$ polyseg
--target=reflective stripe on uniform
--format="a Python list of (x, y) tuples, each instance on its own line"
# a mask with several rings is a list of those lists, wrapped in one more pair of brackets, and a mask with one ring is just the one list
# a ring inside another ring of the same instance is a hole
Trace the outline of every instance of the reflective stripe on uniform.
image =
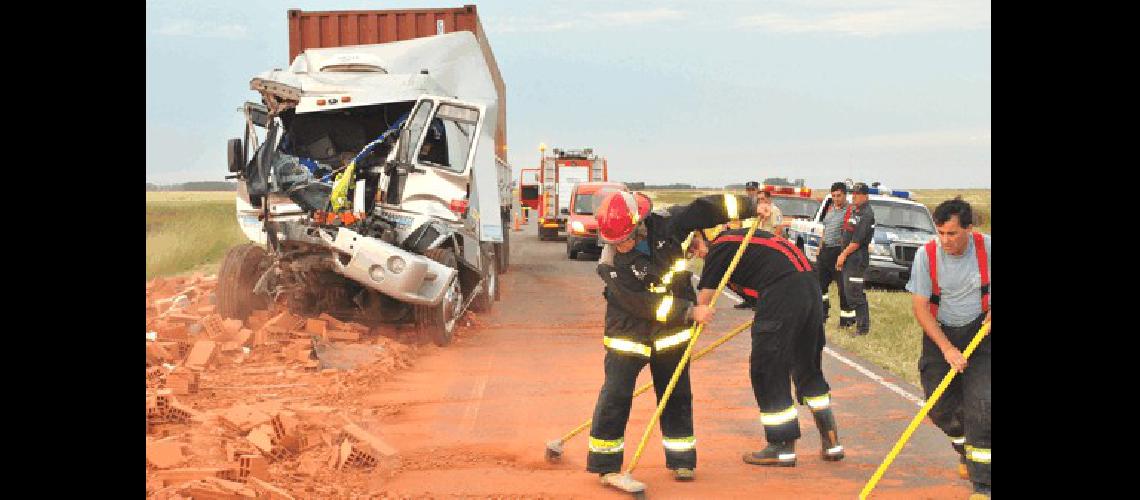
[(952, 437), (951, 440), (954, 444), (961, 445), (965, 444), (966, 437), (965, 439), (964, 435), (963, 437)]
[(673, 301), (673, 297), (670, 295), (664, 297), (661, 302), (656, 312), (656, 317), (657, 321), (661, 322), (665, 322), (672, 307)]
[(804, 402), (813, 410), (820, 410), (829, 408), (830, 404), (830, 398), (829, 394), (824, 394), (824, 395), (812, 397), (804, 397)]
[(864, 278), (858, 277), (851, 277), (850, 276), (849, 281), (854, 283), (855, 282), (861, 283), (864, 282)]
[(837, 446), (827, 449), (826, 452), (830, 454), (838, 453), (843, 451), (843, 447), (841, 445), (837, 445)]
[(650, 346), (634, 342), (629, 340), (609, 337), (604, 337), (603, 344), (607, 347), (616, 350), (640, 355), (648, 358), (651, 354), (651, 350)]
[(724, 200), (727, 214), (730, 219), (738, 219), (739, 215), (736, 195), (726, 193), (724, 196)]
[(840, 313), (840, 317), (843, 318), (852, 318), (856, 317), (856, 314), (854, 310), (841, 310)]
[(624, 449), (624, 438), (620, 438), (613, 440), (604, 440), (595, 438), (591, 435), (589, 443), (589, 451), (596, 453), (621, 453)]
[(795, 407), (791, 406), (785, 410), (773, 413), (761, 413), (761, 424), (767, 426), (775, 426), (796, 420), (798, 413)]
[(966, 454), (967, 458), (974, 462), (988, 464), (990, 463), (991, 450), (987, 448), (976, 448), (966, 444)]
[(671, 438), (663, 437), (662, 442), (665, 448), (670, 451), (681, 452), (695, 449), (695, 445), (696, 441), (695, 436), (690, 436), (683, 438)]
[(827, 294), (823, 294), (821, 299), (825, 301), (828, 300), (828, 296)]
[(687, 341), (692, 337), (692, 329), (685, 329), (678, 333), (658, 339), (654, 342), (654, 346), (657, 351), (662, 351)]

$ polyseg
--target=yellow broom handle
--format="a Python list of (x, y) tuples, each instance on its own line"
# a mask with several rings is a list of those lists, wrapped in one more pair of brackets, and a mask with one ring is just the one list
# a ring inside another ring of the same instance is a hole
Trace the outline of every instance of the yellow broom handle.
[[(952, 367), (934, 392), (911, 422), (900, 438), (860, 493), (859, 500), (865, 500), (890, 465), (907, 442), (912, 434), (948, 386), (957, 373)], [(990, 330), (990, 323), (988, 322), (981, 327), (963, 353), (964, 358), (968, 359), (973, 352)]]
[[(685, 367), (704, 325), (703, 323), (698, 323), (692, 338), (689, 342), (681, 359), (671, 378), (651, 419), (647, 425), (632, 461), (626, 472), (628, 474), (632, 472), (636, 466), (644, 449), (652, 429), (657, 422), (677, 382), (682, 371)], [(717, 289), (710, 302), (709, 307), (713, 308), (722, 291), (735, 269), (759, 224), (753, 224), (749, 228), (719, 284)]]

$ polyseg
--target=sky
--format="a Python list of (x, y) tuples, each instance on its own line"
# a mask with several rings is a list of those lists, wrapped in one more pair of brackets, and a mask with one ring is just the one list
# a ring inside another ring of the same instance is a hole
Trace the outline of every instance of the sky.
[[(985, 0), (800, 0), (770, 1), (496, 0), (474, 3), (507, 87), (508, 159), (515, 170), (537, 167), (539, 142), (565, 149), (591, 148), (608, 159), (611, 180), (657, 184), (682, 183), (713, 187), (771, 177), (802, 178), (812, 187), (848, 178), (903, 188), (990, 188), (991, 180), (991, 4)], [(461, 7), (464, 3), (413, 1), (189, 0), (146, 2), (146, 179), (157, 184), (224, 179), (226, 173), (225, 141), (242, 133), (241, 103), (259, 98), (247, 85), (258, 72), (289, 66), (286, 10), (350, 10)]]

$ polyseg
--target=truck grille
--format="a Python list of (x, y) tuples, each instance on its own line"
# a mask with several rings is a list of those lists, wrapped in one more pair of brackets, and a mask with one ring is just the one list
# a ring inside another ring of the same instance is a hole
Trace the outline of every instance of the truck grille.
[(910, 266), (913, 261), (919, 245), (907, 244), (902, 244), (896, 243), (892, 245), (893, 251), (893, 258), (896, 263), (901, 265)]

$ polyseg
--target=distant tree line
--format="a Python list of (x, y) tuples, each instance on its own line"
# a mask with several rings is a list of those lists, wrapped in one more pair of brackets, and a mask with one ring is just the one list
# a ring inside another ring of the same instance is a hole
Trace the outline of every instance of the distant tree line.
[(177, 184), (163, 185), (158, 185), (147, 181), (145, 190), (149, 192), (154, 191), (236, 191), (237, 187), (237, 182), (213, 181), (200, 181), (196, 182), (189, 182)]

